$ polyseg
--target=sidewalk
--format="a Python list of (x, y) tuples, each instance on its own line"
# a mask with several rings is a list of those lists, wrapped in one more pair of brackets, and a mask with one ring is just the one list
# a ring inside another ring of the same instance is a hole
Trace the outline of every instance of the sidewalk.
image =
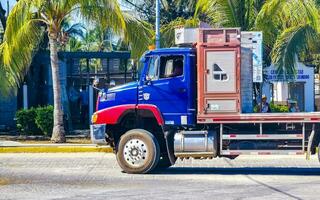
[(13, 141), (0, 141), (0, 153), (67, 153), (88, 152), (97, 152), (112, 153), (113, 149), (109, 146), (100, 146), (93, 144), (72, 144), (68, 143), (58, 144), (23, 144), (19, 142)]

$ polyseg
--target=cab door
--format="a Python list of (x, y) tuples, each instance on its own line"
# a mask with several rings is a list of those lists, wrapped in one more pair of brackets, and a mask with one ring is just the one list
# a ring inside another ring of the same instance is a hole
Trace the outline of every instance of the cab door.
[(147, 63), (147, 69), (145, 72), (145, 76), (139, 88), (139, 104), (151, 104), (157, 106), (162, 114), (166, 125), (185, 125), (191, 122), (192, 115), (189, 111), (190, 107), (190, 96), (188, 88), (188, 79), (186, 79), (186, 57), (183, 55), (156, 55), (149, 57)]

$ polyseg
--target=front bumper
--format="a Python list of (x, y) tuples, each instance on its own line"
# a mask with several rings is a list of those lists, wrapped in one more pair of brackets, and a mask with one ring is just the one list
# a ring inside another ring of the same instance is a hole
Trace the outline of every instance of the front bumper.
[(95, 124), (90, 126), (90, 132), (91, 140), (93, 144), (107, 144), (106, 137), (106, 124)]

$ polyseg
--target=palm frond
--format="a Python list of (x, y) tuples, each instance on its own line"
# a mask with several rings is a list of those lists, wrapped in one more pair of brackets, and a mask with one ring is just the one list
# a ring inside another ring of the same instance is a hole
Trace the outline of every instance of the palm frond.
[(196, 18), (185, 19), (183, 18), (177, 18), (177, 19), (161, 27), (161, 46), (164, 47), (171, 47), (175, 45), (175, 29), (179, 27), (192, 28), (198, 27), (200, 23), (200, 21)]
[(227, 14), (225, 11), (226, 6), (225, 4), (223, 5), (219, 3), (219, 0), (199, 0), (196, 5), (196, 9), (193, 18), (207, 23), (214, 27), (220, 27), (228, 22), (229, 18), (230, 17), (226, 16)]
[(227, 21), (224, 25), (226, 26), (233, 27), (240, 27), (239, 20), (238, 22), (236, 11), (236, 5), (234, 4), (238, 3), (233, 0), (217, 0), (217, 2), (220, 6), (222, 10), (226, 17)]
[(38, 46), (41, 40), (43, 31), (38, 20), (33, 19), (34, 14), (31, 12), (32, 6), (32, 2), (28, 0), (20, 0), (17, 4), (12, 10), (7, 20), (7, 28), (4, 35), (4, 40), (2, 46), (2, 60), (4, 68), (11, 69), (6, 71), (11, 72), (17, 83), (22, 79), (32, 60), (32, 58), (35, 52), (34, 51)]
[(68, 34), (68, 35), (73, 37), (77, 36), (81, 38), (85, 37), (84, 36), (84, 30), (85, 30), (87, 29), (83, 26), (84, 25), (80, 23), (76, 23), (72, 25), (71, 26), (64, 30), (62, 31), (64, 32)]
[(76, 7), (78, 6), (81, 16), (87, 21), (91, 22), (95, 22), (101, 25), (104, 29), (108, 27), (112, 27), (113, 30), (117, 33), (121, 33), (126, 27), (125, 21), (123, 17), (122, 12), (118, 3), (117, 0), (68, 0), (73, 2), (74, 6)]
[(262, 30), (264, 35), (264, 41), (267, 46), (273, 46), (277, 37), (277, 36), (281, 30), (281, 21), (279, 14), (283, 8), (283, 6), (286, 2), (286, 0), (270, 0), (265, 3), (262, 7), (256, 18), (255, 23), (255, 29), (258, 30)]
[[(16, 92), (17, 87), (17, 82), (14, 74), (11, 70), (10, 68), (5, 68), (2, 62), (0, 62), (0, 96), (1, 98), (5, 98), (9, 96), (11, 94)], [(2, 55), (2, 46), (0, 46), (0, 54)], [(0, 60), (2, 61), (1, 56), (0, 55)]]
[(289, 28), (283, 31), (283, 32), (277, 40), (273, 49), (272, 54), (272, 61), (278, 68), (279, 73), (294, 74), (295, 72), (297, 57), (300, 52), (309, 48), (309, 44), (319, 41), (319, 36), (316, 30), (309, 24), (301, 25)]
[(74, 52), (81, 51), (82, 49), (82, 45), (81, 41), (77, 40), (79, 39), (74, 38), (70, 38), (70, 39), (67, 44), (66, 47), (67, 51)]
[(145, 22), (138, 19), (127, 13), (123, 13), (124, 18), (126, 27), (124, 33), (124, 38), (126, 42), (130, 45), (131, 51), (131, 56), (134, 58), (138, 58), (147, 50), (149, 45), (152, 44), (152, 33), (153, 35), (152, 27), (151, 25)]

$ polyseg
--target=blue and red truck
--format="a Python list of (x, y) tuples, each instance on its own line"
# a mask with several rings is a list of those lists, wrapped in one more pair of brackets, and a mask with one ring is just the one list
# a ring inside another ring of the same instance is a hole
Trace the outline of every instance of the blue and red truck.
[(147, 51), (140, 60), (141, 71), (138, 81), (129, 83), (100, 91), (97, 103), (97, 111), (92, 115), (91, 136), (93, 143), (100, 144), (107, 143), (113, 147), (119, 165), (126, 173), (147, 173), (157, 169), (163, 169), (172, 166), (178, 158), (204, 158), (227, 157), (232, 159), (240, 155), (270, 155), (274, 154), (307, 155), (316, 154), (320, 139), (318, 126), (320, 121), (320, 113), (315, 112), (279, 113), (258, 113), (243, 111), (248, 103), (242, 98), (252, 85), (251, 81), (243, 85), (244, 81), (252, 79), (252, 69), (249, 75), (246, 71), (253, 66), (249, 64), (243, 64), (244, 52), (241, 46), (241, 33), (239, 29), (197, 29), (197, 42), (187, 47), (179, 47), (158, 49)]

